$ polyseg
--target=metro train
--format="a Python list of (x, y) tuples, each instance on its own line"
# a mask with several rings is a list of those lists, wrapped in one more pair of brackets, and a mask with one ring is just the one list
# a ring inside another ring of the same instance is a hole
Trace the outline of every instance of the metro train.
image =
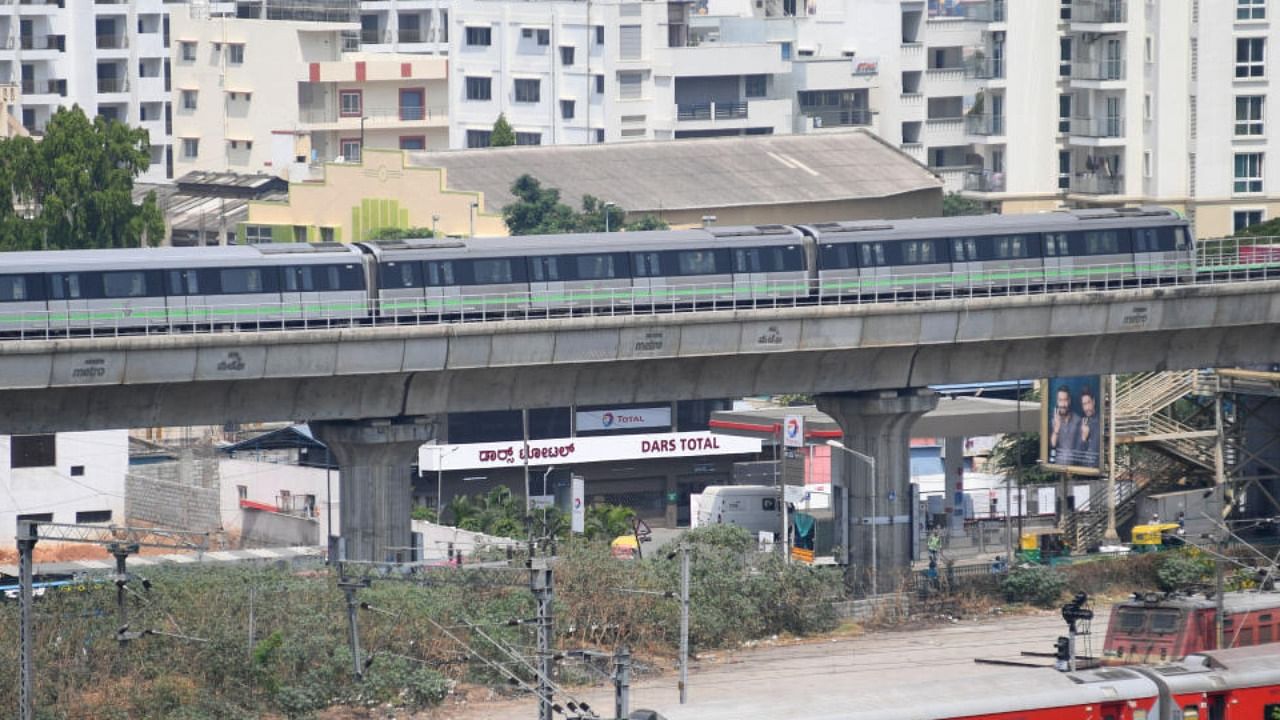
[(130, 330), (180, 326), (398, 321), (414, 315), (417, 322), (484, 314), (491, 317), (668, 306), (728, 306), (766, 301), (816, 302), (890, 296), (898, 299), (945, 296), (966, 287), (997, 293), (1076, 286), (1114, 287), (1195, 275), (1194, 242), (1187, 222), (1168, 209), (1145, 207), (1017, 215), (731, 227), (625, 233), (319, 244), (270, 244), (213, 248), (168, 248), (5, 253), (0, 276), (0, 333), (7, 335), (84, 330), (105, 327)]
[(1013, 671), (950, 678), (922, 677), (907, 686), (874, 685), (854, 691), (831, 684), (820, 690), (797, 695), (776, 692), (766, 697), (746, 697), (692, 704), (653, 715), (668, 720), (986, 720), (1277, 720), (1280, 716), (1280, 647), (1267, 645), (1195, 654), (1176, 664), (1103, 668), (1067, 673), (1048, 668)]

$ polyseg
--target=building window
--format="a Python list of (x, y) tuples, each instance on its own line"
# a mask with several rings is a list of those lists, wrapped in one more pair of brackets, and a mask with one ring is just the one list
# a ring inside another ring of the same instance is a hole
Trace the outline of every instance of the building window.
[(537, 132), (516, 132), (516, 145), (541, 145), (541, 133)]
[(56, 466), (56, 437), (53, 433), (45, 435), (16, 435), (10, 437), (10, 469)]
[(540, 101), (540, 80), (534, 79), (516, 79), (514, 82), (514, 98), (515, 102), (536, 103)]
[(271, 226), (265, 225), (245, 225), (245, 239), (246, 243), (269, 243), (273, 241)]
[(1151, 150), (1145, 150), (1143, 154), (1143, 176), (1150, 179), (1153, 175), (1153, 155)]
[(490, 146), (492, 132), (488, 130), (466, 130), (466, 146), (469, 148), (484, 148)]
[(248, 490), (247, 486), (243, 485), (237, 485), (237, 494), (239, 500), (243, 500), (247, 499), (248, 495)]
[(1257, 38), (1236, 38), (1236, 53), (1235, 78), (1250, 78), (1263, 77), (1265, 73), (1265, 38), (1255, 37)]
[(360, 139), (356, 138), (344, 139), (340, 141), (340, 150), (343, 160), (349, 162), (361, 162), (362, 158), (362, 147)]
[(198, 157), (199, 149), (199, 140), (196, 138), (184, 138), (182, 141), (182, 151), (184, 159), (194, 159)]
[(605, 27), (602, 25), (594, 26), (595, 44), (599, 45), (603, 45), (605, 41)]
[(560, 106), (562, 119), (567, 120), (573, 119), (575, 115), (575, 100), (560, 100)]
[(1259, 136), (1263, 134), (1264, 127), (1263, 120), (1263, 108), (1264, 96), (1237, 96), (1235, 100), (1235, 136)]
[(345, 90), (339, 92), (340, 104), (340, 114), (344, 117), (358, 117), (362, 115), (363, 111), (361, 90)]
[(181, 95), (182, 107), (186, 110), (197, 110), (198, 91), (194, 90), (182, 90)]
[(1070, 38), (1065, 37), (1060, 39), (1060, 53), (1059, 76), (1064, 77), (1069, 77), (1071, 73), (1071, 69), (1073, 54), (1073, 44)]
[(180, 43), (181, 49), (181, 59), (186, 62), (195, 62), (197, 55), (197, 43), (192, 41), (184, 41)]
[(781, 60), (790, 60), (792, 56), (792, 42), (781, 42), (780, 45)]
[(550, 30), (543, 28), (524, 28), (522, 31), (522, 37), (528, 39), (535, 39), (538, 46), (547, 46), (550, 42)]
[(1061, 94), (1059, 97), (1059, 108), (1058, 131), (1061, 133), (1070, 133), (1071, 119), (1072, 97), (1070, 94)]
[(605, 79), (604, 75), (595, 75), (595, 90), (597, 94), (603, 94), (605, 85)]
[(642, 37), (642, 28), (638, 25), (621, 25), (619, 29), (619, 60), (636, 60), (641, 59), (643, 54)]
[(1144, 43), (1144, 59), (1147, 64), (1154, 63), (1154, 38), (1151, 36), (1146, 36)]
[(70, 476), (75, 477), (83, 477), (85, 474), (85, 466), (81, 465), (70, 466)]
[(595, 131), (595, 141), (598, 143), (605, 143), (605, 130), (602, 128), (597, 128)]
[(17, 521), (26, 521), (37, 522), (52, 523), (54, 518), (53, 513), (33, 513), (31, 514), (19, 514), (16, 518)]
[(80, 524), (105, 523), (111, 523), (113, 514), (111, 510), (100, 510), (98, 511), (78, 511), (75, 516), (75, 523)]
[(1239, 210), (1233, 211), (1233, 232), (1238, 233), (1247, 228), (1261, 223), (1264, 219), (1262, 210), (1258, 209), (1252, 210)]
[(491, 100), (491, 78), (487, 77), (478, 77), (468, 76), (466, 79), (466, 99), (471, 100), (486, 101)]
[(479, 27), (467, 26), (465, 36), (465, 44), (468, 46), (491, 46), (491, 27)]
[(399, 148), (402, 150), (416, 150), (418, 151), (425, 150), (425, 136), (401, 136), (399, 139)]
[(639, 72), (618, 72), (618, 97), (621, 99), (638, 99), (642, 97), (643, 79), (643, 74)]
[(745, 96), (748, 98), (754, 98), (765, 97), (767, 93), (767, 76), (762, 74), (756, 75), (747, 75), (745, 78)]
[(573, 66), (575, 59), (575, 48), (571, 46), (560, 46), (560, 57), (562, 66)]
[(1149, 93), (1144, 94), (1143, 103), (1143, 116), (1144, 120), (1152, 120), (1153, 116), (1152, 112), (1153, 104), (1152, 95)]
[(1266, 16), (1266, 0), (1237, 0), (1236, 5), (1236, 19), (1241, 21), (1258, 20), (1263, 20)]
[(1263, 191), (1263, 153), (1237, 153), (1234, 157), (1234, 178), (1233, 193), (1258, 193)]
[(1072, 0), (1061, 0), (1059, 14), (1060, 20), (1069, 21), (1072, 17)]
[(228, 44), (228, 63), (238, 65), (244, 63), (244, 57), (245, 45), (237, 43)]
[(1058, 162), (1058, 185), (1059, 189), (1066, 190), (1070, 188), (1071, 170), (1071, 151), (1059, 151)]

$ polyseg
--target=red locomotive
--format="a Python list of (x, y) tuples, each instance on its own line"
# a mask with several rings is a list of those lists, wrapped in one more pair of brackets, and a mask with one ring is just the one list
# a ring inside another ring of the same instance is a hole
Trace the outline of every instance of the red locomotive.
[[(1217, 649), (1217, 600), (1203, 597), (1171, 596), (1155, 593), (1135, 593), (1134, 599), (1113, 605), (1103, 650), (1102, 661), (1109, 665), (1174, 661), (1198, 652)], [(1223, 597), (1224, 615), (1223, 636), (1225, 648), (1245, 647), (1280, 641), (1280, 592), (1245, 591), (1225, 593)]]
[(833, 686), (825, 692), (796, 695), (742, 698), (685, 706), (666, 715), (667, 720), (872, 720), (1277, 720), (1280, 716), (1280, 645), (1262, 645), (1193, 654), (1180, 663), (1151, 666), (1104, 667), (1067, 674), (1046, 668), (987, 675), (941, 679), (900, 687), (878, 687), (851, 692)]

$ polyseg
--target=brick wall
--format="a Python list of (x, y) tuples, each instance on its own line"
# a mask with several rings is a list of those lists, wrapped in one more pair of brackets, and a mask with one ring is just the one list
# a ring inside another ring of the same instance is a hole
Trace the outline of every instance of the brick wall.
[(221, 529), (219, 505), (220, 482), (217, 459), (197, 459), (189, 457), (175, 461), (132, 467), (126, 478), (126, 514), (130, 521), (138, 521), (178, 529), (203, 532)]

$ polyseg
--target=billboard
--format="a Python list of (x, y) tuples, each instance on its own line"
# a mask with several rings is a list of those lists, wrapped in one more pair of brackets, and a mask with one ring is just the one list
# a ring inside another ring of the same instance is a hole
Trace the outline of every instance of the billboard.
[(576, 412), (576, 428), (579, 432), (594, 431), (613, 431), (640, 428), (671, 428), (671, 410), (670, 406), (660, 407), (621, 409), (605, 409)]
[(799, 415), (786, 415), (784, 421), (783, 430), (785, 447), (791, 447), (800, 448), (805, 446), (804, 417)]
[(1104, 395), (1101, 375), (1049, 379), (1043, 386), (1040, 459), (1045, 468), (1076, 474), (1099, 475), (1103, 471), (1104, 423)]

